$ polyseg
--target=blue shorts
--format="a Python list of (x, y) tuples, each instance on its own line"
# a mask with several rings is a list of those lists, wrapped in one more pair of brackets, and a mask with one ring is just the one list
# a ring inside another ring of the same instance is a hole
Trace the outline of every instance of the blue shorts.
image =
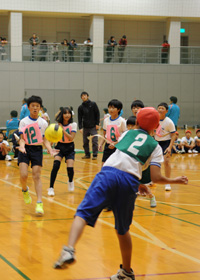
[(80, 217), (86, 221), (88, 225), (94, 227), (97, 219), (102, 210), (108, 205), (110, 205), (114, 214), (115, 218), (115, 228), (120, 235), (124, 235), (128, 231), (132, 221), (135, 200), (137, 196), (136, 194), (138, 190), (139, 182), (137, 178), (133, 175), (117, 169), (112, 167), (105, 166), (95, 177), (89, 188), (86, 193), (85, 197), (81, 203), (78, 207), (75, 215)]

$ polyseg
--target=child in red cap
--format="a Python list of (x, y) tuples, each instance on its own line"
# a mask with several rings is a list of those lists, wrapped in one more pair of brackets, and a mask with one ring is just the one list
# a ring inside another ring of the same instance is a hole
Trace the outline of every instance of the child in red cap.
[(182, 144), (186, 153), (197, 153), (197, 151), (192, 149), (196, 148), (195, 147), (195, 142), (193, 138), (191, 137), (191, 133), (192, 134), (190, 130), (186, 130), (185, 132), (185, 136), (182, 139)]
[[(127, 131), (121, 135), (119, 141), (115, 146), (117, 149), (106, 161), (101, 171), (95, 177), (82, 202), (78, 207), (70, 232), (67, 246), (63, 247), (60, 258), (55, 264), (54, 268), (62, 268), (65, 264), (69, 264), (75, 261), (75, 246), (81, 235), (86, 225), (94, 227), (98, 217), (101, 212), (108, 203), (111, 205), (115, 218), (115, 227), (120, 246), (122, 258), (122, 263), (117, 273), (110, 278), (111, 280), (124, 279), (135, 280), (134, 271), (131, 268), (132, 244), (129, 228), (132, 222), (133, 213), (136, 196), (138, 189), (143, 167), (150, 164), (152, 181), (163, 184), (168, 183), (183, 184), (187, 184), (188, 180), (187, 177), (183, 176), (172, 179), (167, 178), (161, 175), (160, 167), (163, 161), (163, 157), (161, 148), (155, 140), (150, 135), (157, 127), (159, 123), (159, 113), (153, 108), (147, 108), (140, 109), (137, 115), (137, 119), (136, 123), (139, 125), (139, 129), (131, 130)], [(146, 192), (146, 189), (139, 192)]]
[(177, 130), (175, 134), (176, 134), (176, 135), (173, 147), (172, 148), (172, 153), (178, 153), (180, 154), (185, 153), (184, 146), (183, 147), (182, 142), (180, 138), (179, 139), (179, 134)]

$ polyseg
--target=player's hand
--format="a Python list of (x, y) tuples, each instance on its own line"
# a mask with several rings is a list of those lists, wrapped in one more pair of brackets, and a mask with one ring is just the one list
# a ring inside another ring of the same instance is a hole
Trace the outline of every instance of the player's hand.
[(111, 144), (107, 147), (110, 149), (114, 149), (115, 148), (114, 144)]
[(98, 151), (102, 152), (103, 151), (102, 146), (103, 145), (99, 145), (98, 147)]
[(165, 150), (164, 154), (166, 157), (170, 157), (171, 155), (171, 149), (169, 147)]
[(55, 149), (51, 149), (49, 152), (51, 156), (53, 156), (57, 155), (60, 151), (61, 150)]
[(188, 184), (188, 178), (185, 176), (179, 176), (181, 177), (177, 177), (174, 179), (176, 183), (184, 184)]
[(80, 133), (83, 134), (83, 129), (80, 129)]
[(150, 194), (152, 192), (150, 190), (146, 185), (140, 184), (138, 190), (139, 195), (146, 196)]
[(99, 130), (100, 126), (99, 128), (99, 125), (96, 125), (96, 130)]
[(18, 148), (20, 152), (25, 153), (26, 155), (26, 151), (25, 146), (19, 146), (19, 148)]

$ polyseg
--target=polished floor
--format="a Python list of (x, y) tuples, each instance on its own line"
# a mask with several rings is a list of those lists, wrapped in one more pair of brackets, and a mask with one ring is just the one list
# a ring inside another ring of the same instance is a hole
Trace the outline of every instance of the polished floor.
[[(19, 171), (16, 161), (8, 162), (0, 161), (0, 280), (38, 279), (59, 280), (88, 280), (107, 279), (117, 272), (121, 259), (117, 240), (113, 226), (114, 221), (112, 212), (102, 212), (95, 228), (86, 227), (83, 235), (76, 248), (77, 262), (63, 270), (56, 270), (52, 268), (54, 261), (58, 258), (62, 245), (66, 243), (71, 223), (77, 207), (83, 198), (87, 189), (95, 175), (101, 168), (101, 153), (97, 161), (91, 160), (81, 160), (82, 154), (77, 152), (75, 166), (75, 189), (74, 193), (68, 193), (67, 182), (66, 165), (62, 163), (55, 185), (55, 198), (48, 198), (47, 193), (53, 160), (49, 155), (44, 155), (44, 164), (42, 173), (43, 193), (43, 198), (45, 214), (43, 217), (36, 217), (35, 212), (36, 197), (30, 168), (28, 183), (33, 201), (31, 205), (25, 205), (22, 195), (19, 178)], [(187, 175), (189, 179), (189, 185), (172, 185), (172, 192), (165, 192), (164, 186), (158, 185), (152, 188), (157, 200), (157, 208), (151, 208), (148, 198), (137, 197), (133, 221), (130, 231), (133, 243), (132, 265), (137, 280), (200, 280), (200, 155), (172, 155), (172, 176)], [(77, 148), (81, 148), (81, 138), (77, 135), (78, 143)]]

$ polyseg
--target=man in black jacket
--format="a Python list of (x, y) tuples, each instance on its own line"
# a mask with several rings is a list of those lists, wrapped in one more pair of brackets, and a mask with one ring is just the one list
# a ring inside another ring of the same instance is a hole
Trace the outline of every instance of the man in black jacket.
[[(96, 103), (89, 100), (89, 95), (86, 91), (81, 93), (81, 98), (83, 102), (79, 107), (78, 110), (78, 122), (79, 128), (81, 133), (83, 133), (83, 147), (85, 152), (85, 156), (81, 158), (83, 159), (89, 159), (90, 157), (89, 144), (88, 136), (97, 134), (97, 130), (99, 129), (100, 115), (98, 107)], [(97, 159), (98, 149), (98, 137), (93, 137), (92, 140), (93, 160)]]

